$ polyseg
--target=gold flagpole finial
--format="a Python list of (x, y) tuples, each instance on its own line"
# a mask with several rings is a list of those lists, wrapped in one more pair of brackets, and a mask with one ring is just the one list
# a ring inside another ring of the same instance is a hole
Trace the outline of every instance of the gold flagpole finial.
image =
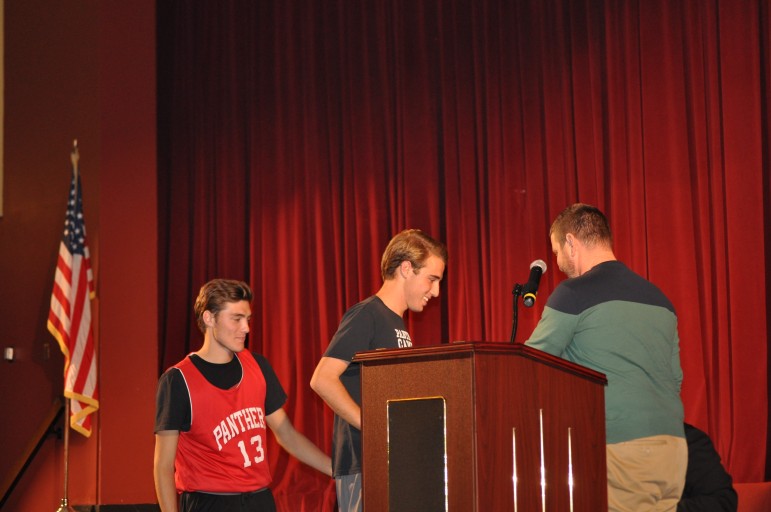
[(74, 175), (75, 173), (76, 177), (79, 171), (78, 165), (79, 161), (79, 152), (78, 148), (77, 139), (74, 139), (73, 144), (73, 148), (71, 152), (71, 159)]

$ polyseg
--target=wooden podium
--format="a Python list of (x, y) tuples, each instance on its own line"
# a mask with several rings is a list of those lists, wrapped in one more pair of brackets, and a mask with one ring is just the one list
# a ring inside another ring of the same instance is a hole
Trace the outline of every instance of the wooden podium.
[(466, 512), (607, 511), (607, 485), (605, 455), (604, 375), (521, 344), (456, 342), (439, 346), (370, 351), (357, 354), (353, 361), (361, 363), (362, 397), (363, 492), (364, 512)]

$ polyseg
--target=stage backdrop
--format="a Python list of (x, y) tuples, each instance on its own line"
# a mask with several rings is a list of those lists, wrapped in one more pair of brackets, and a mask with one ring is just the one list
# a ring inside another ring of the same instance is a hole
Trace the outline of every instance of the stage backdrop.
[[(517, 343), (527, 339), (550, 292), (562, 278), (551, 255), (547, 232), (554, 215), (576, 200), (596, 204), (609, 215), (618, 258), (663, 289), (677, 307), (685, 381), (682, 392), (687, 420), (709, 432), (733, 477), (739, 482), (764, 480), (768, 424), (768, 280), (771, 59), (769, 3), (764, 0), (644, 1), (379, 0), (370, 2), (277, 0), (256, 2), (159, 2), (160, 298), (161, 344), (159, 372), (201, 345), (192, 317), (192, 303), (201, 283), (218, 276), (245, 279), (255, 288), (250, 349), (264, 353), (274, 365), (290, 397), (286, 407), (296, 427), (329, 451), (332, 414), (308, 387), (310, 377), (346, 308), (378, 290), (380, 252), (393, 234), (406, 227), (419, 227), (448, 243), (450, 257), (441, 297), (419, 315), (408, 315), (408, 327), (417, 346), (460, 340), (508, 341), (512, 325), (512, 288), (527, 279), (530, 261), (541, 257), (549, 264), (535, 308), (520, 310)], [(330, 501), (328, 480), (274, 449), (275, 491), (289, 511)]]

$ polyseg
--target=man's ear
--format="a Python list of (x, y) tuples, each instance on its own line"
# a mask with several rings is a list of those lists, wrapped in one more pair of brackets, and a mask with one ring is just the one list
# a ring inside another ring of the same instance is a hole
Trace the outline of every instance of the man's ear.
[(202, 316), (204, 323), (207, 327), (213, 327), (214, 321), (214, 315), (211, 311), (207, 310), (205, 310)]
[(401, 262), (399, 269), (401, 276), (406, 279), (408, 277), (409, 273), (411, 273), (413, 268), (411, 262), (406, 260)]

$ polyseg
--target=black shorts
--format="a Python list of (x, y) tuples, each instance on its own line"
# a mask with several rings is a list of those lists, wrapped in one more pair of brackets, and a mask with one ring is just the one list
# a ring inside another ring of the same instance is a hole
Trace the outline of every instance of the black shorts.
[(180, 497), (180, 512), (276, 512), (276, 506), (271, 490), (266, 488), (261, 490), (247, 493), (233, 494), (214, 494), (202, 492), (183, 492)]

